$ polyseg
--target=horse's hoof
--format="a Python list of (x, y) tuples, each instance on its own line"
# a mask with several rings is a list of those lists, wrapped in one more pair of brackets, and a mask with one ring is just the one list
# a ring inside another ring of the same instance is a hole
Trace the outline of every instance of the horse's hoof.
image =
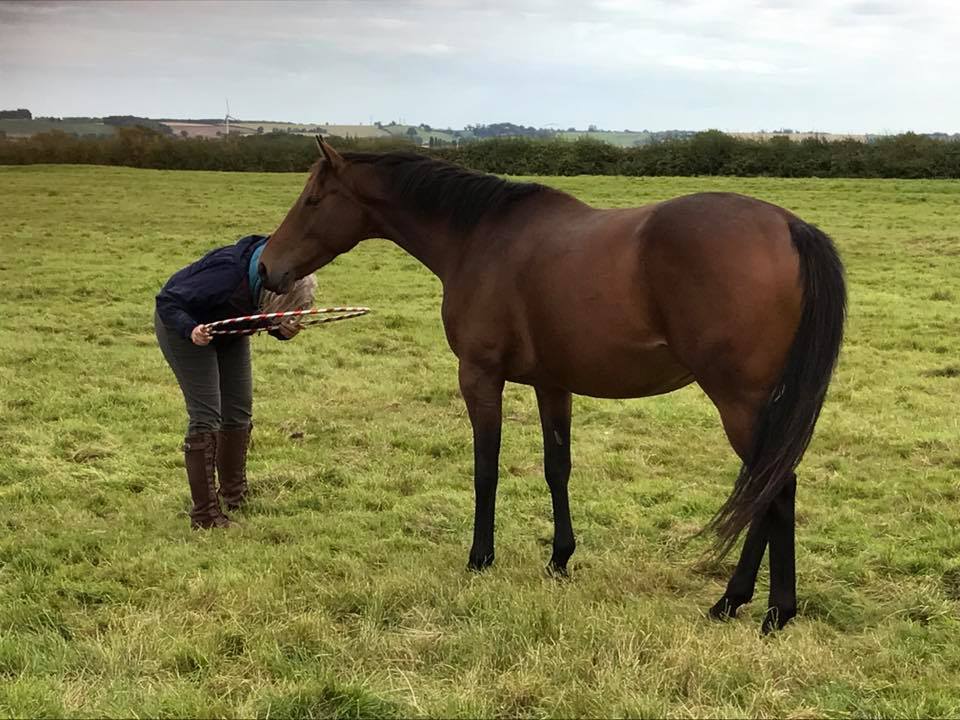
[(766, 636), (773, 632), (781, 630), (796, 614), (796, 608), (782, 608), (774, 606), (768, 609), (761, 626), (761, 635)]
[(566, 565), (560, 565), (552, 560), (546, 565), (545, 570), (547, 576), (559, 580), (569, 579), (569, 573)]
[(710, 618), (719, 621), (725, 621), (736, 617), (739, 607), (745, 603), (733, 599), (724, 594), (720, 599), (708, 612)]
[(468, 561), (467, 569), (472, 572), (481, 572), (491, 566), (494, 561), (494, 553), (475, 556), (471, 554)]

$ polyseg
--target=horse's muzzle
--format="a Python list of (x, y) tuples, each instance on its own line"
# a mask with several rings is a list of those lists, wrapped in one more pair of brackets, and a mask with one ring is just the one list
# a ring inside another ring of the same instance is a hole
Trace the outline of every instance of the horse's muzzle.
[(272, 277), (268, 271), (264, 263), (260, 262), (258, 265), (258, 272), (264, 288), (272, 292), (283, 294), (287, 293), (291, 288), (293, 283), (291, 270), (286, 271), (278, 278)]

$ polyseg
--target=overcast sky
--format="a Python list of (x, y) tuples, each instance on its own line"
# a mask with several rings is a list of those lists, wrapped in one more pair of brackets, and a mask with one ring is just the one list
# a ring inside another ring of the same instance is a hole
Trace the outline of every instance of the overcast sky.
[(528, 125), (584, 128), (591, 123), (606, 129), (721, 129), (731, 131), (781, 128), (841, 132), (960, 131), (960, 4), (952, 0), (622, 0), (472, 2), (377, 0), (354, 2), (156, 2), (106, 2), (0, 2), (0, 108), (27, 107), (40, 116), (131, 114), (154, 117), (220, 117), (228, 96), (232, 115), (244, 119), (339, 123), (401, 120), (440, 127), (506, 121)]

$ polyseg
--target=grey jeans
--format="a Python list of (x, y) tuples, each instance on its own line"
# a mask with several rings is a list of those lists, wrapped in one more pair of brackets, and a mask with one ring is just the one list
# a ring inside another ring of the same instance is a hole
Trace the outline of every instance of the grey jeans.
[(173, 370), (184, 397), (189, 418), (188, 435), (209, 431), (245, 429), (250, 425), (252, 412), (252, 381), (249, 338), (245, 336), (225, 336), (206, 346), (197, 346), (166, 327), (155, 312), (154, 325), (159, 345), (166, 360)]

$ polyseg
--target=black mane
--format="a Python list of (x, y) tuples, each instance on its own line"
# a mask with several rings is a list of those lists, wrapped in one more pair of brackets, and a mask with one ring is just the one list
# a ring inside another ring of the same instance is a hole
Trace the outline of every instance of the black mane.
[(549, 189), (537, 183), (522, 183), (505, 180), (496, 176), (477, 172), (420, 154), (405, 152), (378, 153), (346, 152), (342, 156), (349, 162), (374, 164), (382, 173), (399, 200), (410, 203), (419, 213), (446, 216), (456, 230), (469, 230), (476, 226), (487, 214), (502, 211), (519, 200)]

